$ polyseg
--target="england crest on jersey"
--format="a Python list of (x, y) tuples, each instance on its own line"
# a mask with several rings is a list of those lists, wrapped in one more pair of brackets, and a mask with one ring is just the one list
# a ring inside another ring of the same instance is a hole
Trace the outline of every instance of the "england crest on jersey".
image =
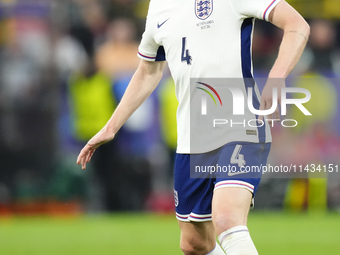
[(195, 13), (198, 18), (202, 20), (204, 20), (208, 18), (211, 14), (213, 10), (213, 0), (195, 0)]

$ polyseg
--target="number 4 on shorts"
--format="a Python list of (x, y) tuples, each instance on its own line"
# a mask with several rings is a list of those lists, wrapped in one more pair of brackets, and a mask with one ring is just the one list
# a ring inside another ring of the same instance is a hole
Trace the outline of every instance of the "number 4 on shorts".
[(230, 160), (231, 165), (232, 164), (238, 164), (239, 167), (245, 166), (246, 162), (244, 159), (244, 155), (242, 154), (240, 154), (241, 148), (242, 150), (242, 145), (236, 145)]

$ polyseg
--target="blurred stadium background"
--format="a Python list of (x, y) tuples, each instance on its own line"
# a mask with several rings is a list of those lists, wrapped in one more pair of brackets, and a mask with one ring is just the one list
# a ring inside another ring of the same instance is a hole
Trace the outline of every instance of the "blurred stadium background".
[[(97, 151), (88, 169), (84, 172), (75, 164), (76, 156), (86, 141), (104, 125), (117, 105), (139, 60), (136, 56), (138, 44), (144, 27), (149, 0), (0, 0), (0, 254), (8, 255), (25, 254), (179, 254), (179, 231), (173, 212), (172, 171), (176, 144), (175, 111), (177, 104), (172, 80), (167, 70), (156, 91), (129, 120), (114, 140)], [(288, 82), (289, 86), (308, 87), (317, 98), (313, 97), (307, 108), (312, 112), (314, 118), (306, 120), (292, 109), (291, 114), (301, 123), (297, 129), (273, 128), (274, 142), (269, 162), (273, 164), (340, 164), (340, 109), (338, 103), (340, 92), (340, 0), (289, 0), (291, 4), (306, 18), (311, 26), (311, 36), (306, 50)], [(340, 254), (338, 238), (340, 234), (340, 173), (315, 179), (312, 175), (284, 178), (267, 178), (262, 181), (256, 200), (256, 209), (250, 213), (249, 225), (254, 239), (261, 254)], [(254, 72), (258, 78), (266, 77), (275, 59), (282, 32), (267, 23), (259, 21), (256, 26), (253, 46)]]

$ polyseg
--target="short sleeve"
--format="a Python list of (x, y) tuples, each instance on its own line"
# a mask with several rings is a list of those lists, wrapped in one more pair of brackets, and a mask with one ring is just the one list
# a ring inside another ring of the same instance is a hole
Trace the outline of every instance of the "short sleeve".
[(163, 46), (157, 44), (154, 39), (153, 36), (153, 30), (149, 25), (147, 20), (145, 32), (143, 33), (141, 42), (138, 49), (138, 57), (144, 60), (149, 61), (164, 61), (165, 59), (165, 54)]
[(246, 17), (253, 17), (264, 20), (268, 21), (268, 18), (270, 13), (273, 9), (281, 0), (230, 0), (232, 4), (235, 11), (239, 14)]

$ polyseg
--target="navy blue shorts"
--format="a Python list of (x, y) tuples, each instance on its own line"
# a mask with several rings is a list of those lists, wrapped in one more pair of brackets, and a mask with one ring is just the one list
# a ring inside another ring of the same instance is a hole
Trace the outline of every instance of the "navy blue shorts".
[(261, 179), (262, 171), (262, 166), (266, 165), (271, 143), (231, 142), (213, 151), (201, 154), (176, 154), (174, 178), (174, 191), (177, 219), (183, 221), (207, 221), (211, 220), (211, 204), (214, 190), (226, 187), (236, 187), (245, 188), (255, 195)]

